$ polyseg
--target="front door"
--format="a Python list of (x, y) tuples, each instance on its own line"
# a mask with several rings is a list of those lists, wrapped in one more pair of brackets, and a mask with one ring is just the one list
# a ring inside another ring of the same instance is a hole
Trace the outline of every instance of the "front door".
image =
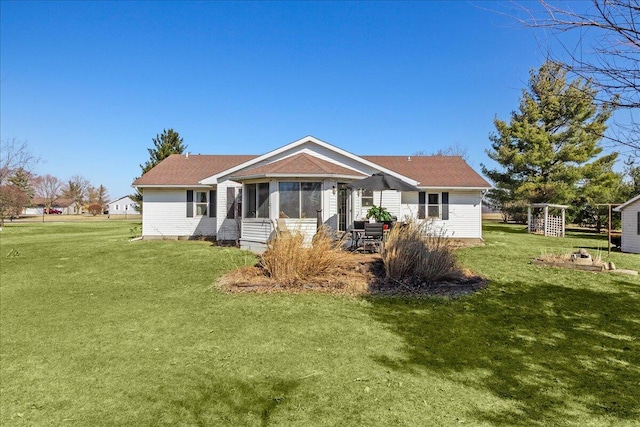
[(351, 216), (350, 212), (350, 208), (351, 190), (345, 183), (338, 183), (337, 203), (338, 207), (338, 231), (346, 231), (350, 223)]

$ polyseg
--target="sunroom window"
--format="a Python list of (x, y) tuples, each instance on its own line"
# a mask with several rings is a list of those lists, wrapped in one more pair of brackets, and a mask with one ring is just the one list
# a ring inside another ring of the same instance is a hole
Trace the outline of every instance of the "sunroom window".
[(321, 210), (322, 188), (322, 182), (279, 182), (279, 216), (282, 218), (315, 218), (318, 210)]
[(269, 183), (260, 183), (256, 184), (245, 184), (246, 201), (245, 203), (246, 209), (245, 218), (269, 218)]

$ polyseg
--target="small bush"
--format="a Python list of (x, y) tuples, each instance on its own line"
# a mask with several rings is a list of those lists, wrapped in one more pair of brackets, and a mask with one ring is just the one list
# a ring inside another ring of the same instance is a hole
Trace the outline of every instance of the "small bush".
[(313, 238), (310, 246), (304, 244), (304, 235), (298, 231), (291, 232), (287, 231), (277, 233), (276, 237), (269, 242), (267, 251), (261, 255), (260, 263), (268, 276), (285, 286), (299, 286), (309, 282), (316, 278), (331, 272), (337, 266), (341, 256), (338, 244), (334, 242), (331, 235), (327, 230), (323, 228)]
[(410, 219), (405, 225), (395, 227), (390, 231), (383, 256), (383, 262), (385, 267), (387, 279), (418, 286), (423, 283), (429, 283), (441, 280), (456, 279), (462, 276), (462, 272), (458, 266), (450, 241), (445, 237), (443, 232), (438, 232), (432, 228), (429, 222), (420, 222)]
[(103, 208), (102, 205), (98, 204), (92, 204), (88, 206), (88, 211), (91, 215), (95, 216), (102, 213), (103, 212)]

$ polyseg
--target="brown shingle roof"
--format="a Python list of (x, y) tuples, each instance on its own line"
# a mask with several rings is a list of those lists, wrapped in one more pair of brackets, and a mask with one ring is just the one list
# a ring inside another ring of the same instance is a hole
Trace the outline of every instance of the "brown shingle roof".
[(363, 158), (379, 165), (413, 179), (419, 182), (418, 187), (477, 187), (488, 188), (492, 186), (481, 176), (476, 172), (459, 156), (360, 156)]
[(281, 174), (285, 175), (294, 174), (311, 175), (315, 174), (320, 175), (340, 175), (365, 176), (360, 173), (351, 169), (346, 168), (339, 165), (310, 155), (306, 153), (301, 153), (267, 164), (247, 169), (233, 175), (233, 177), (263, 176), (268, 175), (276, 175)]
[[(488, 188), (492, 186), (459, 156), (361, 156), (362, 158), (415, 180), (419, 182), (418, 187), (459, 187)], [(173, 154), (134, 182), (133, 186), (158, 185), (196, 185), (202, 180), (257, 157), (253, 155), (189, 155), (187, 159), (185, 155)], [(236, 177), (272, 174), (313, 174), (360, 175), (355, 171), (305, 153), (300, 153), (272, 163), (237, 172)]]
[(254, 155), (191, 155), (187, 156), (180, 154), (173, 154), (164, 160), (142, 176), (134, 181), (132, 185), (136, 186), (155, 185), (196, 185), (202, 180), (213, 175), (257, 157)]

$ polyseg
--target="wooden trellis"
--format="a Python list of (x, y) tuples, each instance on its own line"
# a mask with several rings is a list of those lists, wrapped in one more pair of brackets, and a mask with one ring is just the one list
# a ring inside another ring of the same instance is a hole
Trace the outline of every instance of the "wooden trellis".
[[(565, 209), (569, 207), (565, 205), (558, 205), (543, 203), (533, 203), (528, 208), (528, 230), (530, 233), (539, 234), (546, 236), (563, 237), (565, 236)], [(560, 210), (560, 215), (556, 215), (550, 214), (550, 209), (556, 210)]]

